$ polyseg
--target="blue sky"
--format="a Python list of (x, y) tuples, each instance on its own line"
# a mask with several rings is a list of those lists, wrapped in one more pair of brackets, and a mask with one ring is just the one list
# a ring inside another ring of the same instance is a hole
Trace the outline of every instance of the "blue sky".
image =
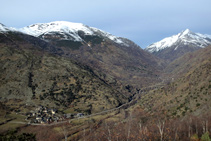
[(1, 0), (0, 11), (0, 23), (6, 24), (6, 26), (19, 28), (36, 23), (42, 23), (56, 21), (67, 21), (81, 23), (89, 26), (98, 28), (108, 32), (114, 35), (128, 38), (144, 48), (148, 45), (164, 38), (178, 33), (188, 28), (194, 32), (198, 32), (204, 34), (211, 34), (211, 0), (108, 0), (104, 1), (100, 0), (32, 0)]

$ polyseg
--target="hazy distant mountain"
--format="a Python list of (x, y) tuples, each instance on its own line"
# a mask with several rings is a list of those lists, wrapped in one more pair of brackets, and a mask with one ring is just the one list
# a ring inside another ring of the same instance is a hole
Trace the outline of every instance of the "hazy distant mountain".
[(211, 36), (209, 35), (204, 35), (199, 33), (195, 33), (191, 31), (188, 29), (187, 29), (176, 35), (174, 35), (170, 37), (168, 37), (160, 41), (155, 43), (148, 46), (145, 50), (167, 61), (172, 61), (180, 57), (184, 54), (188, 52), (190, 52), (206, 47), (211, 44)]

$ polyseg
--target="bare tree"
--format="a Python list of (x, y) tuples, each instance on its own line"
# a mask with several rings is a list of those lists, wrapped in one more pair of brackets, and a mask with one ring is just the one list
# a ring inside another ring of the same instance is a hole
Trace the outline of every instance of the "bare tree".
[(198, 136), (198, 124), (196, 120), (195, 123), (196, 133)]
[(61, 127), (61, 131), (64, 136), (65, 140), (66, 141), (67, 141), (68, 133), (67, 127), (68, 127), (67, 123), (65, 124)]
[(143, 129), (142, 125), (142, 121), (140, 119), (139, 125), (139, 129), (141, 133), (142, 131), (142, 127)]
[(128, 128), (127, 141), (129, 141), (130, 134), (131, 132), (131, 127), (132, 117), (132, 113), (131, 111), (129, 116), (128, 123)]
[(174, 141), (176, 141), (178, 134), (178, 128), (176, 126), (175, 132)]
[(208, 131), (208, 120), (206, 119), (205, 118), (202, 122), (203, 133), (209, 132)]
[(192, 122), (192, 118), (190, 116), (190, 119), (188, 121), (188, 137), (190, 138), (191, 137), (191, 133), (192, 129), (191, 126)]
[(147, 126), (146, 128), (142, 122), (142, 120), (140, 120), (139, 123), (139, 131), (140, 135), (142, 138), (142, 140), (146, 140), (144, 138), (144, 136), (147, 132)]
[(106, 131), (107, 129), (108, 133), (109, 134), (104, 133), (106, 136), (108, 140), (109, 141), (111, 141), (111, 132), (110, 128), (105, 120)]
[(161, 121), (160, 119), (157, 124), (157, 126), (159, 130), (160, 136), (160, 140), (163, 141), (163, 136), (165, 125), (165, 120)]
[(209, 131), (208, 126), (208, 119), (209, 115), (208, 114), (204, 114), (200, 119), (201, 119), (201, 123), (203, 132), (203, 134)]
[(178, 136), (178, 131), (180, 127), (180, 125), (178, 121), (177, 120), (173, 120), (175, 121), (171, 121), (173, 122), (169, 124), (174, 124), (172, 125), (173, 127), (172, 128), (174, 132), (173, 131), (174, 135), (174, 141), (176, 141)]
[(83, 129), (83, 135), (84, 141), (85, 141), (85, 135), (86, 137), (85, 128), (83, 128)]

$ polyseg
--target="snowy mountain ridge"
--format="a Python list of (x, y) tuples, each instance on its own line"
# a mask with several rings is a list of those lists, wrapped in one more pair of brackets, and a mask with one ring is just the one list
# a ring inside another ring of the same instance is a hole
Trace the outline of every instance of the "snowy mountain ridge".
[(123, 41), (120, 37), (115, 36), (111, 34), (101, 30), (93, 27), (89, 27), (81, 23), (75, 23), (63, 21), (54, 21), (56, 22), (45, 23), (41, 23), (35, 24), (19, 29), (22, 32), (36, 37), (40, 37), (51, 34), (60, 34), (63, 36), (62, 40), (69, 40), (78, 41), (80, 42), (84, 40), (80, 37), (79, 32), (83, 32), (84, 35), (97, 36), (102, 36), (107, 38), (119, 44), (123, 44), (127, 46), (129, 45)]
[(31, 25), (20, 29), (20, 31), (24, 32), (24, 33), (37, 37), (41, 36), (42, 34), (53, 33), (57, 32), (64, 33), (71, 35), (75, 37), (75, 41), (81, 41), (80, 37), (78, 37), (75, 33), (80, 30), (84, 31), (86, 35), (92, 35), (93, 33), (93, 32), (82, 24), (80, 23), (75, 23), (67, 22), (57, 21), (59, 22), (44, 23), (40, 23)]
[(14, 28), (8, 27), (7, 27), (4, 25), (0, 23), (0, 32), (3, 33), (3, 32), (16, 31), (17, 33), (18, 30)]
[(170, 37), (165, 38), (158, 42), (152, 44), (148, 46), (145, 50), (146, 50), (151, 53), (157, 52), (162, 50), (166, 48), (173, 47), (173, 46), (175, 47), (174, 50), (175, 50), (182, 45), (186, 45), (191, 44), (191, 45), (203, 48), (211, 44), (211, 36), (209, 35), (204, 35), (199, 33), (195, 33), (191, 31), (188, 29), (187, 29), (176, 35), (174, 35)]
[(18, 29), (10, 27), (6, 27), (6, 26), (0, 23), (0, 32), (2, 33), (11, 31), (14, 32), (20, 32), (26, 34), (46, 40), (48, 40), (49, 39), (45, 37), (48, 37), (50, 35), (54, 37), (54, 39), (63, 40), (70, 40), (80, 42), (84, 42), (84, 39), (83, 41), (82, 36), (97, 36), (105, 38), (111, 40), (116, 43), (119, 44), (129, 47), (129, 43), (123, 38), (115, 36), (109, 33), (99, 29), (92, 27), (87, 26), (81, 23), (76, 23), (64, 21), (54, 21), (56, 22), (45, 23), (41, 23), (33, 24), (29, 26)]

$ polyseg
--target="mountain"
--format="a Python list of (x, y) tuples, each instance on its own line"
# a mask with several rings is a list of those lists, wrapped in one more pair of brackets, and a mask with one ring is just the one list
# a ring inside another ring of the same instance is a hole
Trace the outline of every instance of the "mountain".
[(125, 97), (122, 93), (106, 83), (94, 73), (92, 69), (73, 60), (56, 54), (56, 49), (51, 45), (38, 38), (33, 37), (19, 32), (13, 32), (6, 30), (0, 34), (0, 101), (12, 111), (28, 111), (41, 104), (49, 107), (62, 108), (63, 111), (67, 110), (73, 112), (81, 112), (89, 114), (95, 112), (116, 107), (128, 101), (128, 97)]
[(158, 62), (159, 59), (144, 50), (128, 39), (117, 37), (98, 29), (89, 27), (82, 24), (65, 22), (53, 22), (44, 24), (36, 24), (20, 29), (14, 29), (1, 25), (0, 40), (0, 45), (1, 53), (0, 58), (1, 62), (0, 69), (0, 101), (12, 111), (20, 110), (21, 111), (26, 111), (40, 104), (51, 107), (54, 107), (68, 111), (74, 112), (93, 113), (116, 107), (131, 100), (133, 96), (139, 92), (140, 88), (150, 85), (159, 81), (159, 76), (162, 69), (162, 62)]
[(124, 42), (124, 40), (119, 37), (114, 36), (109, 33), (103, 31), (96, 28), (86, 26), (81, 23), (75, 23), (63, 21), (58, 21), (54, 22), (46, 23), (35, 24), (22, 28), (19, 30), (27, 34), (44, 39), (45, 40), (69, 40), (78, 42), (82, 42), (90, 46), (89, 43), (86, 42), (86, 38), (90, 37), (91, 36), (100, 36), (106, 39), (109, 39), (117, 43), (126, 45), (127, 46), (128, 46), (126, 42)]
[[(67, 136), (69, 140), (104, 140), (110, 138), (115, 140), (117, 135), (119, 140), (136, 140), (138, 134), (140, 138), (148, 140), (157, 140), (161, 135), (161, 140), (188, 140), (186, 136), (192, 139), (192, 135), (204, 136), (202, 132), (206, 132), (206, 125), (210, 116), (207, 116), (211, 109), (210, 97), (211, 89), (211, 80), (210, 76), (211, 62), (211, 46), (204, 48), (198, 47), (199, 50), (190, 53), (190, 48), (195, 48), (190, 45), (191, 39), (187, 40), (188, 45), (172, 49), (174, 52), (180, 50), (182, 53), (172, 57), (178, 58), (166, 63), (154, 55), (141, 49), (138, 45), (128, 39), (117, 37), (101, 30), (77, 23), (61, 22), (54, 22), (50, 23), (36, 24), (20, 29), (10, 28), (0, 24), (0, 132), (1, 133), (10, 129), (17, 129), (4, 134), (1, 138), (7, 138), (15, 133), (30, 136), (26, 133), (35, 133), (37, 140), (52, 139), (62, 140)], [(45, 107), (58, 110), (58, 112), (53, 118), (56, 120), (66, 114), (70, 115), (79, 113), (88, 114), (91, 116), (69, 120), (66, 125), (64, 122), (54, 123), (47, 126), (40, 125), (34, 126), (24, 119), (34, 120), (39, 123), (41, 123), (33, 118), (47, 118), (48, 113), (44, 111)], [(192, 114), (202, 118), (188, 118), (184, 117), (190, 114)], [(43, 110), (34, 113), (34, 109), (39, 109), (40, 105), (44, 105)], [(163, 139), (159, 129), (164, 130)], [(35, 117), (27, 117), (31, 114), (38, 115)], [(190, 34), (184, 32), (184, 38)], [(60, 136), (62, 131), (65, 136)], [(184, 56), (179, 57), (184, 52)], [(187, 49), (179, 50), (184, 47)], [(109, 135), (110, 131), (114, 134)]]
[(195, 33), (191, 31), (188, 29), (187, 29), (176, 35), (174, 35), (170, 37), (165, 38), (162, 40), (153, 44), (149, 45), (145, 50), (167, 61), (168, 62), (170, 62), (180, 57), (186, 53), (188, 52), (192, 52), (201, 48), (207, 47), (207, 46), (211, 44), (211, 36), (209, 35), (204, 35), (199, 33)]
[(184, 116), (190, 113), (194, 115), (200, 115), (210, 112), (210, 106), (211, 95), (210, 97), (211, 89), (211, 76), (210, 72), (211, 66), (211, 55), (210, 57), (211, 50), (211, 46), (207, 47), (202, 49), (191, 53), (186, 54), (173, 62), (168, 69), (170, 73), (176, 73), (174, 78), (172, 78), (172, 82), (169, 83), (163, 87), (158, 89), (152, 90), (147, 94), (143, 96), (140, 101), (141, 105), (150, 111), (156, 113), (156, 112), (160, 113), (162, 112), (168, 114), (168, 116)]
[(87, 65), (98, 72), (99, 77), (105, 80), (106, 82), (115, 84), (122, 83), (126, 86), (131, 84), (137, 87), (142, 87), (154, 82), (159, 81), (158, 76), (163, 65), (162, 61), (146, 52), (133, 42), (125, 38), (117, 37), (99, 29), (87, 26), (80, 23), (74, 23), (62, 21), (57, 21), (55, 22), (38, 24), (34, 24), (20, 29), (20, 31), (25, 33), (39, 38), (57, 47), (59, 53), (66, 57), (68, 57), (78, 61), (85, 65)]
[(192, 69), (200, 66), (202, 62), (207, 61), (209, 60), (210, 56), (210, 46), (207, 47), (203, 49), (198, 50), (195, 52), (191, 52), (187, 53), (181, 57), (177, 59), (172, 62), (165, 68), (165, 72), (169, 74), (172, 74), (172, 77), (181, 77), (190, 70)]

